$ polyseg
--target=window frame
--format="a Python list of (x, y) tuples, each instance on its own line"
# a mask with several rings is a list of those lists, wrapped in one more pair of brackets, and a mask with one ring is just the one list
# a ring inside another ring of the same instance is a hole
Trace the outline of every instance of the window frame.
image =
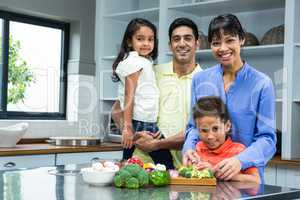
[[(21, 14), (0, 10), (0, 17), (3, 21), (3, 30), (2, 49), (3, 61), (2, 70), (0, 67), (0, 77), (2, 82), (1, 87), (0, 96), (0, 119), (19, 119), (54, 120), (65, 120), (66, 118), (67, 89), (67, 68), (69, 52), (69, 43), (70, 25), (69, 23), (45, 18)], [(7, 95), (8, 75), (9, 41), (9, 22), (12, 21), (24, 23), (52, 28), (56, 28), (62, 30), (61, 52), (60, 71), (61, 71), (59, 87), (60, 87), (59, 102), (59, 112), (36, 112), (14, 111), (7, 111)]]

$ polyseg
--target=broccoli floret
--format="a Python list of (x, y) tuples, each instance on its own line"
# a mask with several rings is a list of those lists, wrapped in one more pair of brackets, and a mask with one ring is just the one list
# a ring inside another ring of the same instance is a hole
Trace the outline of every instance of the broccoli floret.
[(141, 187), (145, 186), (149, 184), (149, 178), (148, 174), (145, 170), (141, 170), (138, 174), (137, 178), (139, 182), (139, 186)]
[(124, 187), (132, 189), (136, 189), (137, 188), (142, 187), (149, 184), (149, 177), (147, 172), (137, 164), (130, 164), (128, 165), (127, 165), (122, 169), (118, 171), (115, 175), (114, 179), (114, 183), (116, 187)]
[(131, 177), (131, 175), (128, 171), (124, 170), (120, 170), (118, 174), (121, 176), (122, 180), (124, 180), (124, 184), (125, 182), (125, 181)]
[(122, 169), (125, 170), (130, 173), (131, 176), (137, 177), (139, 172), (144, 169), (137, 164), (130, 164), (128, 165), (127, 165)]
[(120, 175), (116, 175), (114, 178), (114, 184), (116, 187), (120, 187), (124, 186), (124, 182), (121, 177)]
[(194, 169), (193, 167), (181, 167), (179, 170), (179, 175), (183, 177), (190, 178), (192, 177)]
[(138, 189), (139, 187), (139, 182), (137, 178), (132, 177), (128, 179), (125, 184), (125, 187), (131, 189)]
[(185, 177), (185, 173), (189, 170), (188, 169), (187, 167), (181, 167), (178, 171), (180, 176)]
[(191, 178), (193, 173), (193, 170), (189, 170), (185, 172), (184, 177), (189, 178)]
[(127, 180), (132, 177), (128, 171), (122, 169), (122, 170), (119, 171), (115, 174), (114, 181), (116, 187), (124, 187), (125, 185), (126, 180)]

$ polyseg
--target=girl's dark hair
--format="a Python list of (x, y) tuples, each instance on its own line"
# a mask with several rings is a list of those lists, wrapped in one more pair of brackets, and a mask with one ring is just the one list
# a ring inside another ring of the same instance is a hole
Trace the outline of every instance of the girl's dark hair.
[(208, 30), (208, 42), (211, 43), (214, 36), (215, 37), (220, 38), (221, 36), (221, 34), (222, 30), (225, 34), (229, 34), (234, 36), (238, 36), (241, 40), (245, 39), (245, 32), (242, 27), (240, 22), (236, 16), (232, 14), (222, 14), (224, 15), (220, 15), (211, 20)]
[(126, 28), (122, 41), (121, 45), (120, 50), (117, 57), (112, 66), (113, 72), (112, 79), (115, 83), (116, 82), (120, 81), (120, 79), (116, 73), (115, 71), (118, 65), (123, 59), (127, 57), (129, 52), (133, 50), (132, 47), (128, 47), (128, 41), (131, 41), (133, 36), (140, 28), (140, 27), (145, 26), (149, 27), (153, 32), (154, 34), (154, 48), (150, 55), (150, 56), (154, 61), (157, 57), (158, 50), (157, 47), (158, 42), (157, 37), (157, 31), (155, 25), (153, 24), (149, 21), (145, 19), (141, 18), (133, 18), (129, 23)]
[(208, 97), (203, 97), (198, 100), (196, 104), (193, 108), (193, 116), (194, 120), (195, 120), (202, 117), (209, 116), (219, 117), (222, 122), (226, 122), (230, 119), (229, 117), (229, 113), (226, 106), (223, 102), (220, 97), (214, 96), (206, 96)]
[(197, 41), (199, 37), (198, 27), (197, 26), (191, 19), (182, 17), (176, 19), (170, 24), (168, 33), (169, 37), (169, 41), (171, 41), (172, 34), (174, 30), (175, 29), (179, 27), (184, 26), (191, 28), (194, 36), (196, 39)]

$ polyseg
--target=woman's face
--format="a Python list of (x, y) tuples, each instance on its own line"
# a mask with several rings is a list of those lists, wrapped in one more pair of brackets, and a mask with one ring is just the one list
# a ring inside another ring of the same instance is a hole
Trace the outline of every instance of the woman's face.
[(241, 55), (240, 56), (241, 47), (244, 43), (244, 40), (240, 40), (238, 36), (234, 36), (229, 34), (224, 34), (223, 30), (220, 35), (220, 38), (216, 37), (213, 37), (211, 44), (212, 54), (213, 52), (214, 57), (225, 67), (234, 67), (241, 66), (242, 62)]
[(195, 121), (200, 134), (201, 140), (205, 143), (208, 148), (213, 150), (218, 148), (225, 142), (226, 138), (226, 134), (228, 134), (231, 126), (230, 120), (225, 123), (221, 121), (219, 117), (211, 116), (205, 116), (203, 117), (197, 118)]

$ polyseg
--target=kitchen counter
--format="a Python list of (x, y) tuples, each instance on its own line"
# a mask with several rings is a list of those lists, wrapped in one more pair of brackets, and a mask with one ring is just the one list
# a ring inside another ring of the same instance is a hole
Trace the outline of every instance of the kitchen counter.
[(0, 156), (10, 156), (27, 155), (44, 154), (65, 153), (89, 152), (111, 151), (118, 151), (122, 150), (122, 148), (121, 144), (115, 143), (111, 143), (107, 142), (109, 143), (101, 143), (100, 145), (94, 146), (83, 147), (61, 146), (56, 146), (45, 143), (35, 144), (19, 144), (15, 147), (11, 148), (0, 148)]
[[(121, 151), (123, 146), (119, 143), (104, 142), (97, 146), (81, 147), (60, 146), (56, 146), (48, 144), (49, 143), (18, 144), (16, 147), (12, 148), (0, 148), (0, 157), (3, 156), (8, 156), (29, 155), (46, 154), (65, 153), (69, 153), (90, 152), (113, 151)], [(270, 160), (268, 164), (290, 165), (291, 166), (300, 165), (300, 160), (282, 160), (280, 156), (276, 155)]]
[(184, 186), (150, 187), (137, 190), (122, 189), (111, 186), (92, 186), (82, 181), (81, 174), (78, 173), (66, 175), (56, 175), (50, 174), (51, 172), (67, 170), (77, 170), (88, 165), (64, 165), (66, 166), (48, 167), (20, 170), (0, 171), (0, 199), (29, 200), (38, 200), (42, 199), (57, 200), (84, 200), (103, 199), (114, 200), (125, 199), (136, 200), (145, 199), (149, 200), (182, 199), (217, 199), (221, 198), (230, 199), (287, 199), (300, 198), (300, 190), (275, 186), (265, 185), (259, 185), (247, 183), (227, 182), (218, 182), (217, 186)]

